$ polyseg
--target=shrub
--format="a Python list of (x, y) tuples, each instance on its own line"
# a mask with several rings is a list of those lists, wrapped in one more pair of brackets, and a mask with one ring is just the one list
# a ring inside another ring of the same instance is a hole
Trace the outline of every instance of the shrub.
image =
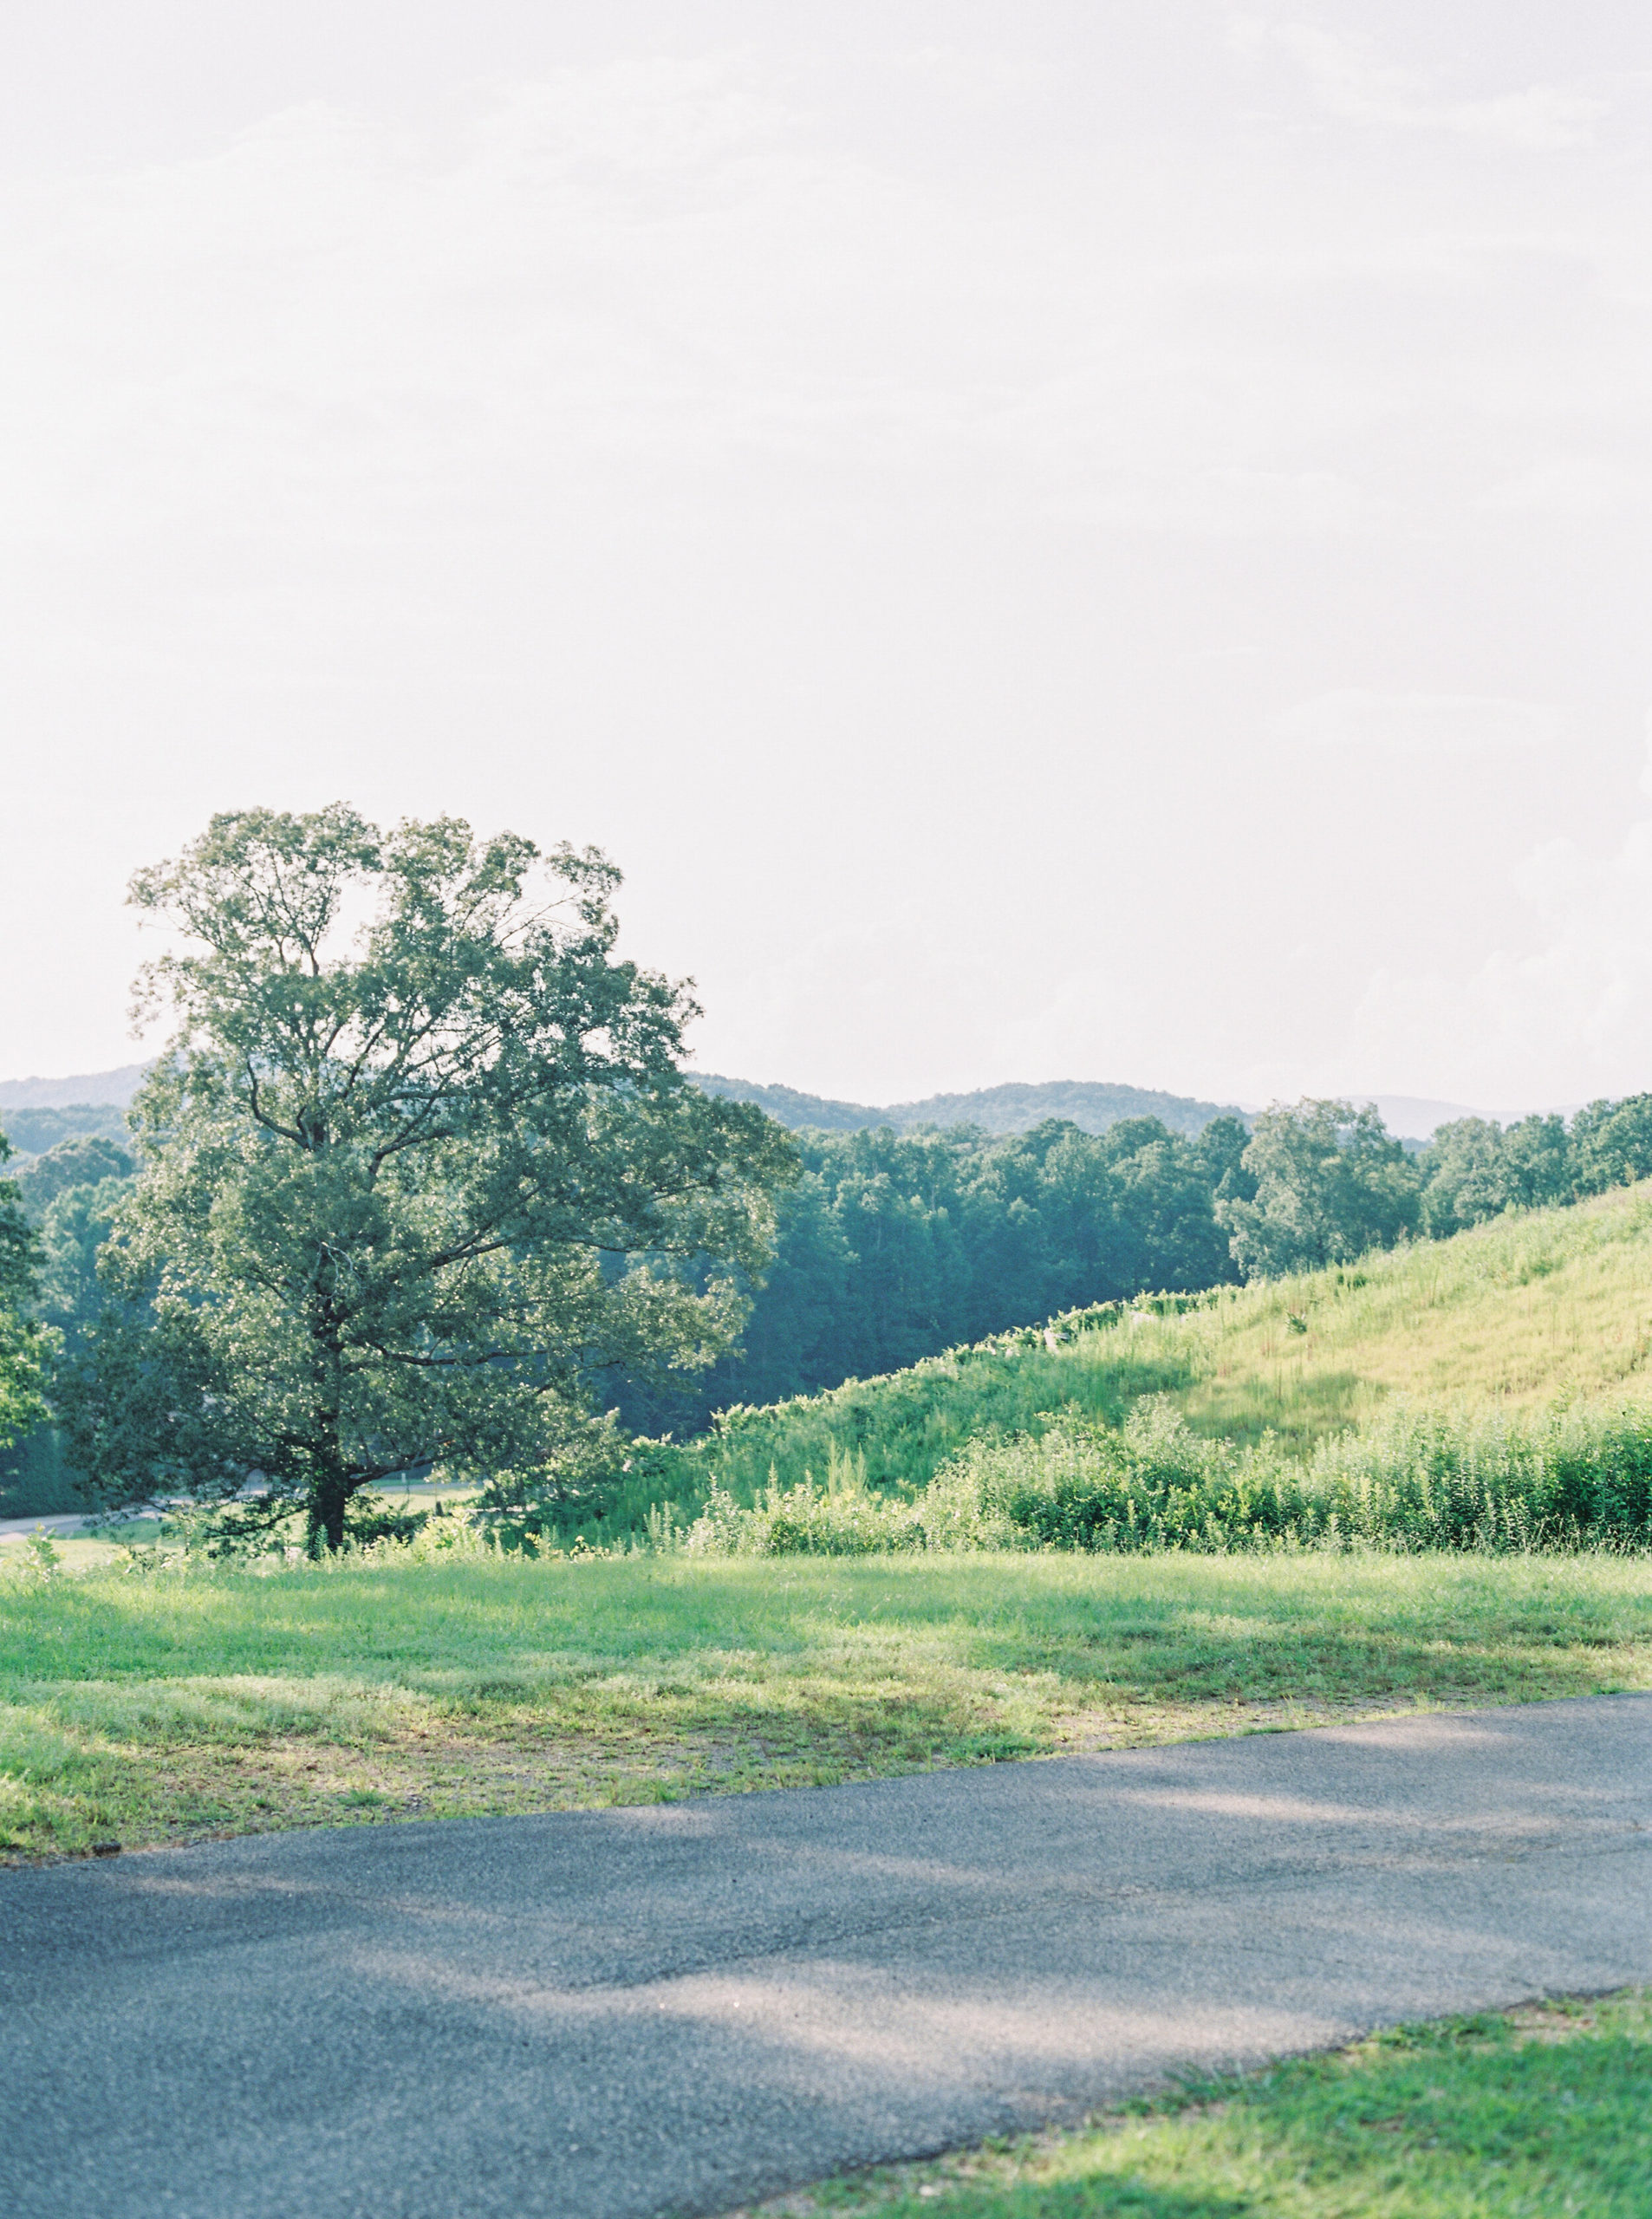
[(1043, 1434), (970, 1441), (941, 1469), (929, 1490), (936, 1513), (923, 1521), (939, 1545), (991, 1545), (1012, 1533), (1025, 1545), (1114, 1550), (1171, 1547), (1222, 1548), (1278, 1540), (1301, 1525), (1303, 1506), (1300, 1468), (1285, 1462), (1272, 1442), (1247, 1449), (1196, 1435), (1164, 1398), (1145, 1397), (1118, 1429), (1069, 1413)]
[[(810, 1474), (789, 1487), (774, 1476), (749, 1508), (719, 1487), (680, 1544), (693, 1553), (849, 1555), (920, 1549), (1229, 1550), (1356, 1545), (1491, 1552), (1552, 1546), (1652, 1545), (1652, 1413), (1633, 1406), (1562, 1406), (1535, 1421), (1496, 1411), (1435, 1412), (1396, 1403), (1375, 1425), (1324, 1441), (1308, 1463), (1288, 1458), (1272, 1437), (1249, 1448), (1193, 1434), (1166, 1397), (1146, 1397), (1117, 1428), (1069, 1409), (1038, 1432), (969, 1440), (920, 1492), (890, 1496), (868, 1487), (863, 1458), (831, 1452), (824, 1484)], [(663, 1527), (656, 1545), (675, 1545)]]
[(1406, 1546), (1492, 1549), (1601, 1543), (1642, 1546), (1652, 1541), (1652, 1413), (1633, 1405), (1565, 1404), (1532, 1419), (1494, 1410), (1441, 1413), (1397, 1404), (1369, 1427), (1321, 1443), (1310, 1471), (1321, 1519), (1352, 1536)]
[(817, 1486), (811, 1473), (788, 1487), (772, 1472), (755, 1506), (744, 1506), (714, 1484), (704, 1509), (684, 1537), (681, 1546), (690, 1554), (870, 1554), (925, 1546), (925, 1537), (919, 1520), (921, 1504), (876, 1493), (867, 1483), (864, 1456), (855, 1452), (843, 1455), (831, 1447), (824, 1484)]

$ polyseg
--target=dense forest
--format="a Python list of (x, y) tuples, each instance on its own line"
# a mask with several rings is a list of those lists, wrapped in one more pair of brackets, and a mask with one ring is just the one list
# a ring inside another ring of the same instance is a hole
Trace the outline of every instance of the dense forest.
[[(1566, 1201), (1652, 1175), (1652, 1094), (1506, 1126), (1470, 1118), (1443, 1127), (1421, 1152), (1389, 1136), (1374, 1110), (1312, 1101), (1263, 1113), (1252, 1123), (1219, 1116), (1191, 1138), (1151, 1116), (1122, 1118), (1098, 1135), (1053, 1118), (1021, 1135), (997, 1136), (975, 1129), (798, 1132), (799, 1177), (779, 1195), (775, 1258), (762, 1284), (745, 1284), (751, 1305), (739, 1353), (672, 1391), (608, 1372), (591, 1381), (596, 1397), (640, 1432), (694, 1433), (719, 1407), (763, 1403), (895, 1370), (933, 1352), (1094, 1301), (1265, 1278), (1348, 1259), (1409, 1238), (1441, 1238), (1512, 1209)], [(11, 1168), (37, 1247), (38, 1314), (74, 1349), (98, 1306), (95, 1256), (136, 1167), (132, 1154), (107, 1131), (110, 1112), (7, 1111), (15, 1136), (48, 1145)], [(32, 1474), (36, 1491), (48, 1479), (51, 1454), (38, 1436), (0, 1457), (0, 1499)]]

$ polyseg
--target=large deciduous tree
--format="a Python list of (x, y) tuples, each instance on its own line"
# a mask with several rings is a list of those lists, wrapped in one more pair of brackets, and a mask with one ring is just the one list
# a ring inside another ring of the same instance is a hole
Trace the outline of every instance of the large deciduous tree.
[(140, 980), (140, 1013), (169, 1001), (176, 1027), (133, 1106), (143, 1160), (100, 1266), (113, 1298), (69, 1364), (60, 1396), (77, 1462), (111, 1500), (179, 1491), (238, 1506), (230, 1515), (257, 1526), (302, 1508), (313, 1551), (341, 1545), (353, 1496), (377, 1480), (432, 1462), (491, 1483), (521, 1502), (555, 1493), (593, 1454), (590, 1383), (608, 1365), (645, 1373), (702, 1366), (730, 1346), (744, 1314), (726, 1270), (760, 1271), (771, 1240), (772, 1190), (792, 1175), (790, 1143), (758, 1110), (701, 1095), (679, 1069), (687, 992), (615, 955), (615, 869), (595, 851), (542, 853), (513, 834), (479, 842), (461, 821), (406, 822), (387, 834), (338, 804), (317, 814), (225, 813), (177, 859), (137, 875), (131, 899), (174, 937)]

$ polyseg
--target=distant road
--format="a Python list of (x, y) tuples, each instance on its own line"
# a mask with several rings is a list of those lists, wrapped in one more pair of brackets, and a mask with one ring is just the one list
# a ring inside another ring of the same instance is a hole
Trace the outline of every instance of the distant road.
[(589, 2219), (713, 2211), (843, 2168), (1077, 2114), (1189, 2064), (1217, 2067), (1339, 2040), (1381, 2022), (1652, 1979), (1652, 1695), (1629, 1695), (623, 1811), (306, 1832), (0, 1874), (0, 1978), (8, 2096), (0, 2151), (0, 2209), (34, 2219)]

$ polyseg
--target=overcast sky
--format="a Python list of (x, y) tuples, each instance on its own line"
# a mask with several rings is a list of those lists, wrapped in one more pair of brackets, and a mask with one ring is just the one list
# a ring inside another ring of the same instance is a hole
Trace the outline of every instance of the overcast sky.
[(877, 1102), (1016, 1078), (1103, 1077), (1232, 1099), (1380, 1089), (1508, 1109), (1652, 1088), (1652, 16), (1624, 0), (1402, 0), (1229, 6), (1196, 0), (628, 6), (619, 0), (60, 0), (0, 10), (0, 706), (5, 736), (0, 1077), (128, 1062), (125, 987), (140, 953), (123, 884), (226, 807), (351, 801), (379, 818), (446, 811), (613, 854), (629, 951), (699, 984), (701, 1066)]

